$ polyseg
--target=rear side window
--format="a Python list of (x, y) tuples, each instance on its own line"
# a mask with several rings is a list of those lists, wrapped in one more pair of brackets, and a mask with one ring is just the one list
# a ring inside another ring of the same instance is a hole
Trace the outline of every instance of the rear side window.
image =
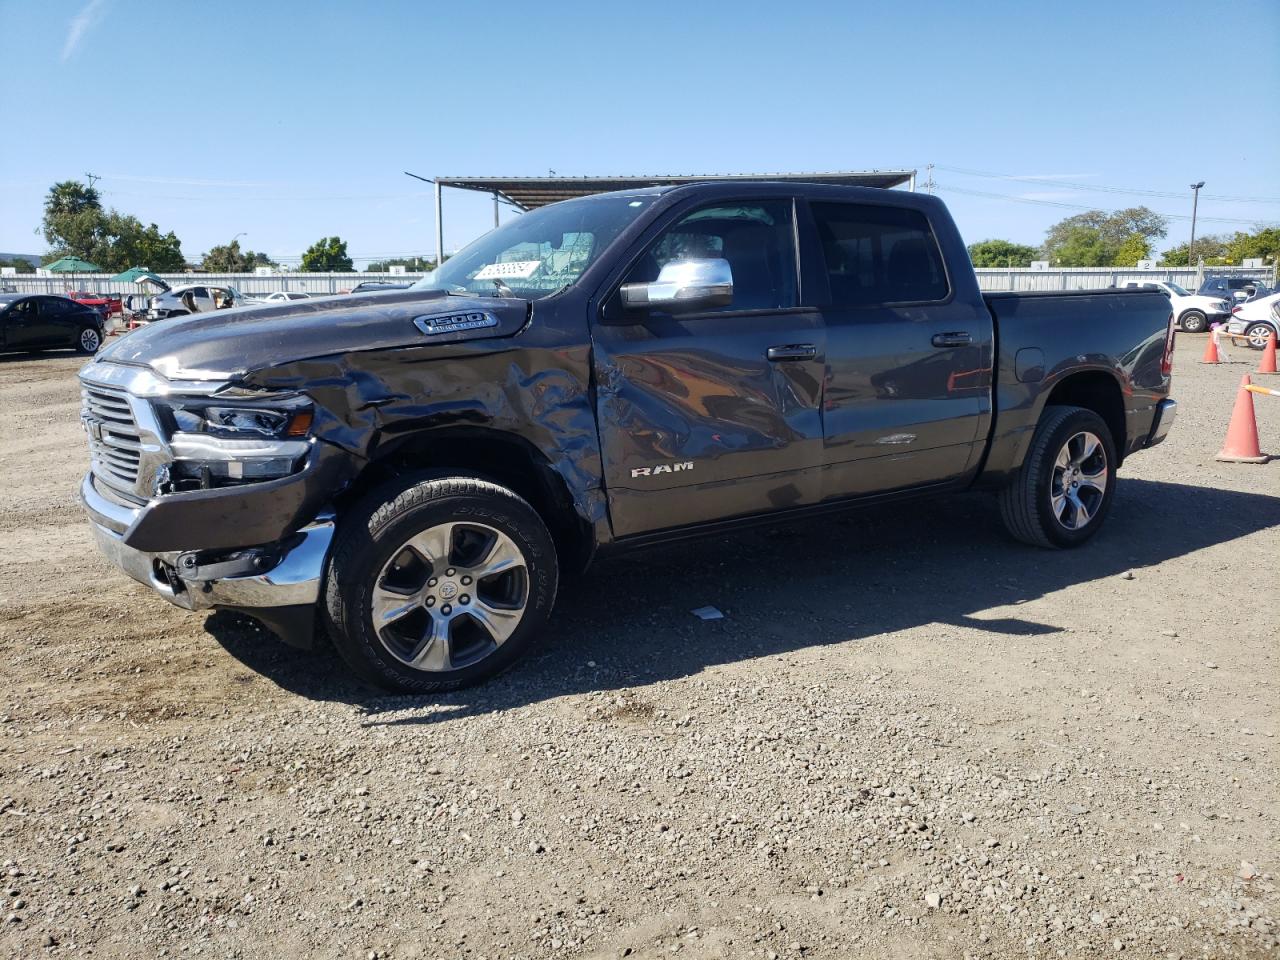
[(935, 302), (947, 299), (950, 290), (940, 250), (927, 217), (915, 210), (885, 206), (839, 203), (813, 203), (811, 206), (828, 275), (833, 307), (866, 307), (897, 303)]

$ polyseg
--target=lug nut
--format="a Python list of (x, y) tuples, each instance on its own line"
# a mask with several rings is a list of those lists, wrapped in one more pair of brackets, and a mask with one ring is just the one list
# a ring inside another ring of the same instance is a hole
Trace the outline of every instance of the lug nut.
[(429, 607), (434, 606), (435, 602), (435, 596), (430, 596), (426, 598), (426, 605)]
[(434, 587), (437, 583), (437, 580), (434, 576), (427, 581), (427, 585), (430, 587)]
[(449, 577), (454, 576), (455, 572), (454, 568), (450, 568), (446, 570), (445, 575)]
[(452, 607), (446, 603), (441, 609), (441, 613), (445, 615), (449, 615), (452, 611)]
[(470, 597), (466, 594), (462, 594), (459, 599), (459, 602), (464, 605), (470, 603)]
[(462, 585), (470, 585), (472, 582), (472, 578), (469, 576), (462, 576), (461, 581)]

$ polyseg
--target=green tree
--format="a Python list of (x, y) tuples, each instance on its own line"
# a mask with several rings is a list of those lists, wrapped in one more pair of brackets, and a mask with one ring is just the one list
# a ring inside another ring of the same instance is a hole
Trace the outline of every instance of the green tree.
[[(1205, 235), (1195, 240), (1196, 260), (1204, 260), (1207, 265), (1227, 265), (1228, 238), (1220, 235)], [(1164, 252), (1161, 263), (1167, 266), (1194, 266), (1189, 260), (1188, 243), (1184, 242)]]
[(178, 238), (172, 231), (162, 234), (156, 224), (143, 225), (137, 218), (111, 210), (104, 217), (100, 242), (90, 259), (107, 270), (119, 272), (139, 265), (158, 272), (176, 272), (184, 269), (185, 261)]
[(1251, 234), (1237, 232), (1228, 243), (1225, 255), (1233, 263), (1239, 264), (1245, 259), (1260, 258), (1270, 265), (1280, 262), (1280, 228), (1274, 227), (1261, 227)]
[(53, 185), (46, 194), (42, 232), (51, 249), (44, 262), (50, 262), (66, 255), (75, 255), (115, 273), (139, 265), (158, 271), (178, 271), (186, 266), (179, 240), (173, 232), (162, 234), (155, 223), (145, 227), (137, 218), (114, 210), (103, 210), (97, 190), (75, 181), (63, 181)]
[(228, 244), (213, 247), (203, 256), (201, 266), (205, 271), (217, 273), (251, 273), (256, 267), (263, 266), (274, 267), (279, 266), (264, 253), (247, 250), (242, 252), (237, 239)]
[(1055, 265), (1070, 266), (1109, 266), (1114, 264), (1118, 252), (1135, 234), (1151, 243), (1166, 236), (1168, 229), (1167, 219), (1142, 205), (1109, 213), (1101, 210), (1087, 211), (1062, 220), (1048, 230), (1043, 248), (1044, 258)]
[(49, 190), (45, 199), (42, 232), (53, 253), (52, 260), (68, 254), (91, 260), (91, 252), (98, 242), (102, 223), (103, 213), (99, 194), (94, 188), (73, 180), (55, 183)]
[(1134, 232), (1117, 248), (1112, 259), (1112, 266), (1136, 266), (1138, 262), (1149, 258), (1151, 251), (1151, 242), (1143, 235)]
[(347, 252), (347, 243), (336, 236), (322, 238), (304, 252), (301, 263), (301, 270), (309, 272), (349, 272), (353, 270), (353, 263)]
[(429, 272), (435, 269), (435, 262), (419, 256), (409, 258), (396, 258), (383, 261), (370, 262), (365, 268), (366, 272), (386, 272), (391, 266), (404, 266), (409, 273), (422, 273)]
[(24, 258), (19, 257), (15, 257), (10, 259), (0, 259), (0, 267), (13, 267), (18, 274), (27, 274), (34, 273), (35, 269), (34, 265)]
[(1028, 267), (1033, 260), (1037, 259), (1038, 252), (1037, 248), (1001, 239), (990, 239), (969, 245), (968, 250), (973, 267)]

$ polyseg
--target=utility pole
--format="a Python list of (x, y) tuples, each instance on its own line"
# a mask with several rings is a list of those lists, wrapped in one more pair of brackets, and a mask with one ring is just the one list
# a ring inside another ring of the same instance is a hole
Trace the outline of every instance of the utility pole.
[(1198, 203), (1198, 192), (1205, 184), (1204, 180), (1190, 185), (1193, 192), (1193, 210), (1191, 224), (1191, 232), (1188, 250), (1188, 266), (1195, 267), (1196, 263), (1194, 259), (1194, 249), (1196, 222)]
[(936, 185), (933, 178), (933, 174), (934, 164), (930, 163), (927, 166), (927, 180), (925, 185), (926, 191), (929, 195), (932, 195)]
[(86, 172), (85, 175), (88, 182), (88, 186), (90, 190), (94, 189), (95, 182), (103, 178), (98, 175), (94, 175), (90, 173)]
[(433, 184), (434, 190), (436, 229), (436, 241), (437, 253), (435, 266), (437, 270), (442, 264), (444, 259), (443, 242), (442, 197), (441, 185), (433, 179), (404, 171), (405, 175), (423, 182)]

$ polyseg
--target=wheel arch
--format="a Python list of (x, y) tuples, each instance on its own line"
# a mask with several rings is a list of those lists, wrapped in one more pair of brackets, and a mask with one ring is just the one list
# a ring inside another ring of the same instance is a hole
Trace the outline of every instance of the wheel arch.
[(1126, 414), (1121, 384), (1113, 373), (1097, 369), (1076, 371), (1065, 376), (1049, 391), (1041, 408), (1040, 415), (1049, 406), (1075, 406), (1090, 410), (1102, 418), (1110, 430), (1118, 461), (1122, 461), (1127, 444)]
[(474, 476), (507, 487), (527, 501), (542, 518), (552, 536), (563, 572), (568, 573), (584, 570), (594, 554), (596, 544), (592, 528), (575, 507), (576, 500), (566, 480), (534, 444), (519, 435), (491, 427), (458, 426), (423, 429), (394, 437), (380, 436), (373, 446), (374, 455), (342, 497), (348, 501), (405, 471), (427, 469)]

